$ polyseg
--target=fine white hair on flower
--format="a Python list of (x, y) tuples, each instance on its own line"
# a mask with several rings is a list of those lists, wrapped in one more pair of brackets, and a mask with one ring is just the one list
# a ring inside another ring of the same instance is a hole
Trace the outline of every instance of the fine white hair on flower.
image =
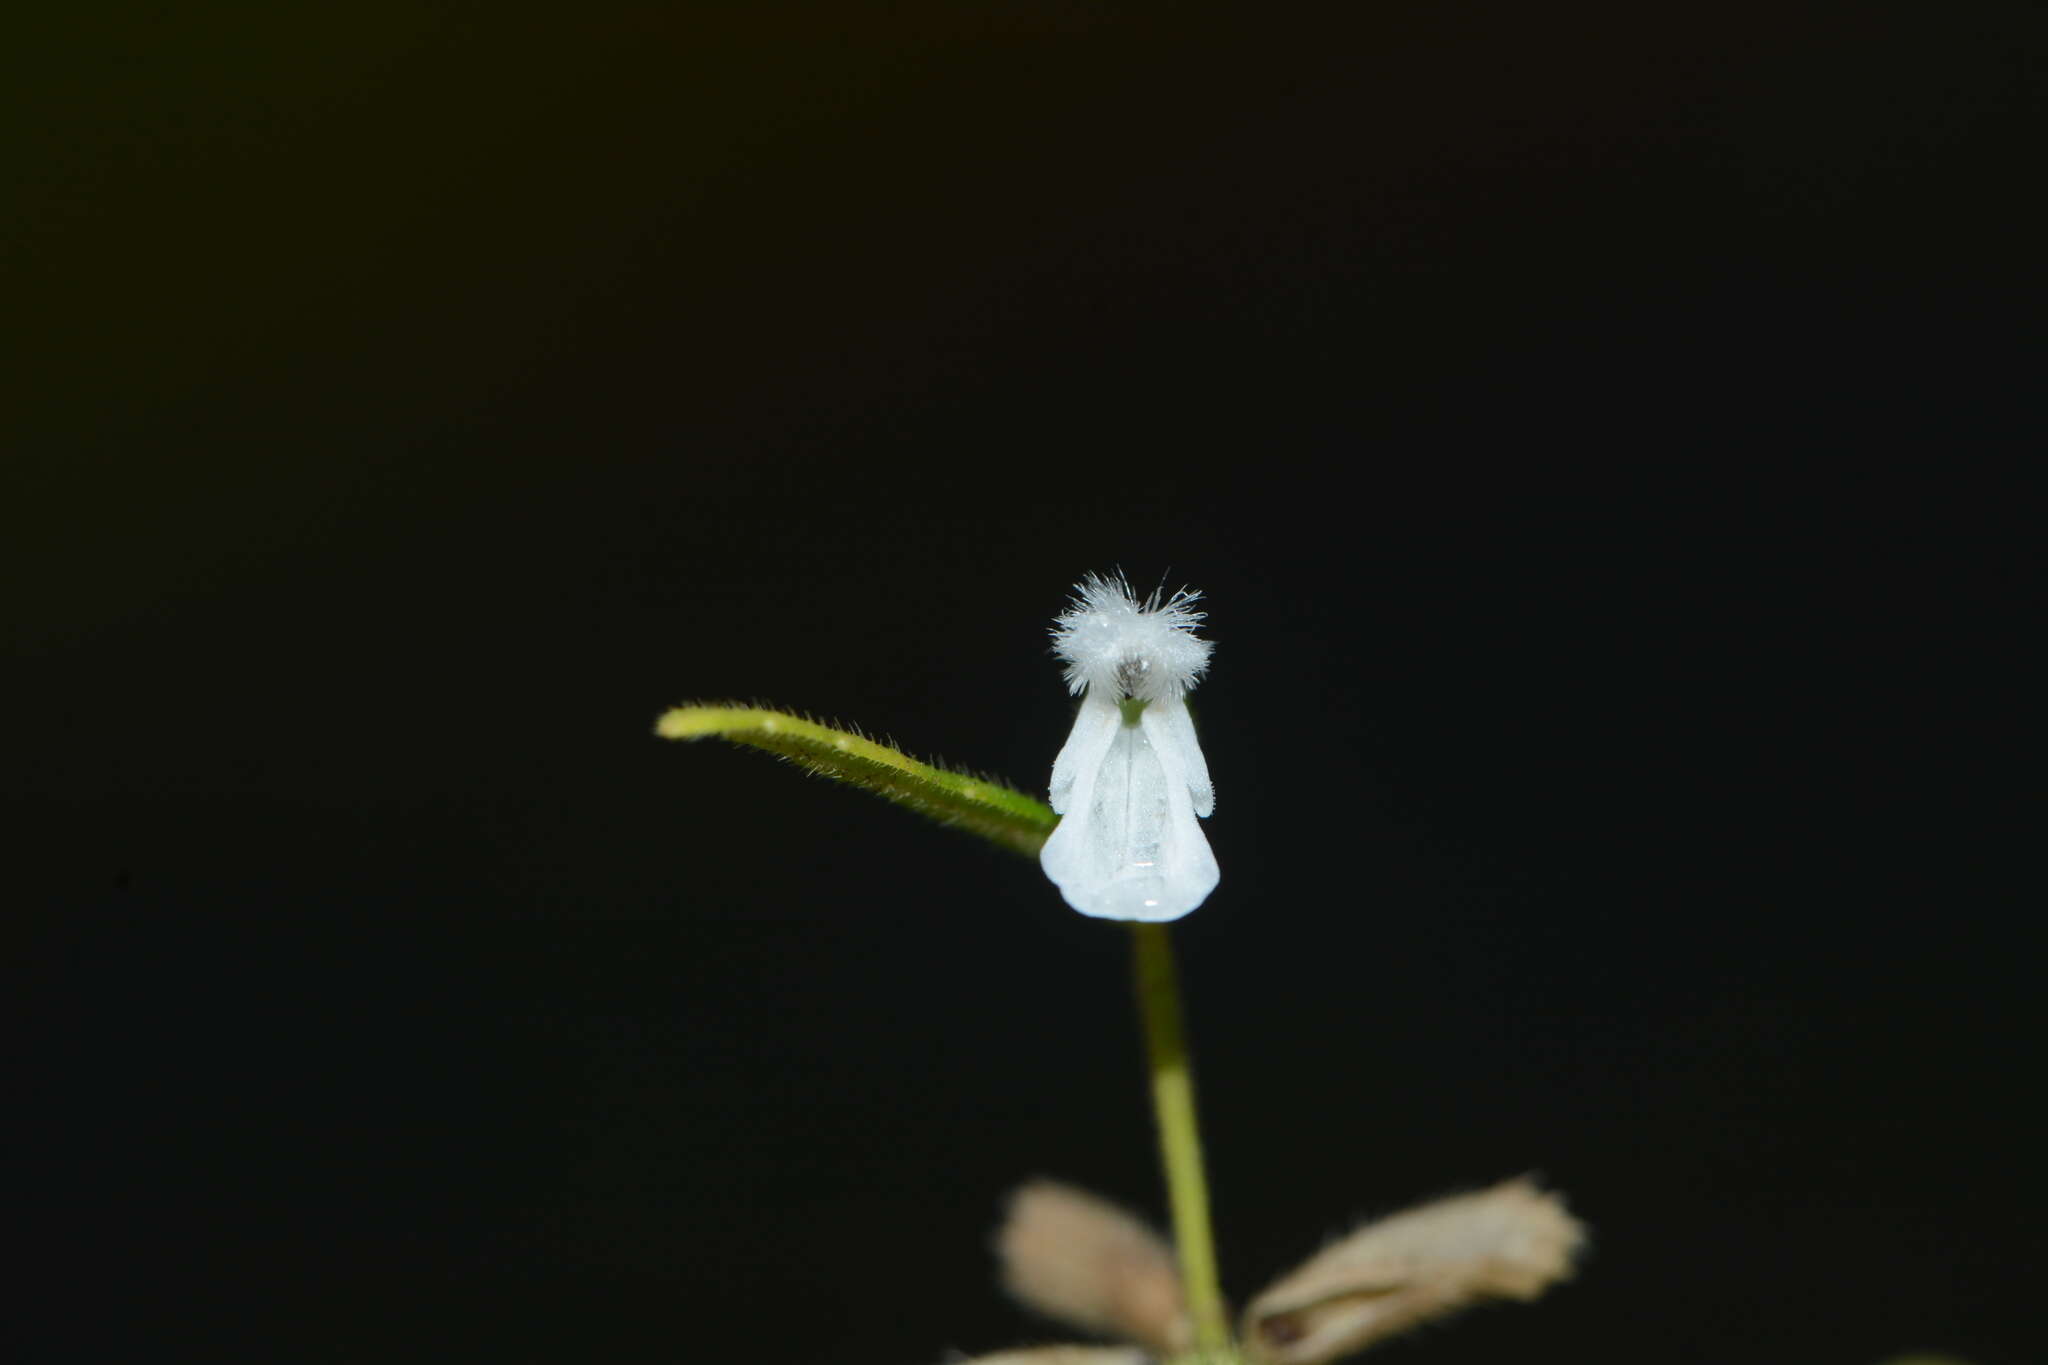
[(1054, 811), (1063, 817), (1041, 849), (1041, 866), (1072, 907), (1090, 916), (1131, 921), (1170, 921), (1198, 907), (1219, 882), (1218, 866), (1197, 821), (1214, 809), (1214, 793), (1184, 696), (1206, 668), (1211, 645), (1192, 634), (1204, 614), (1192, 609), (1200, 594), (1184, 589), (1165, 602), (1156, 592), (1141, 604), (1120, 576), (1084, 578), (1072, 605), (1054, 624), (1055, 652), (1067, 663), (1066, 682), (1082, 699), (1071, 734), (1052, 767), (1049, 796)]
[(1090, 574), (1078, 585), (1071, 607), (1056, 619), (1053, 631), (1054, 651), (1066, 664), (1065, 676), (1071, 692), (1078, 695), (1091, 689), (1120, 698), (1148, 701), (1177, 701), (1193, 686), (1206, 668), (1212, 645), (1192, 633), (1206, 614), (1193, 608), (1201, 593), (1182, 588), (1166, 601), (1157, 590), (1141, 603), (1121, 574), (1111, 577)]

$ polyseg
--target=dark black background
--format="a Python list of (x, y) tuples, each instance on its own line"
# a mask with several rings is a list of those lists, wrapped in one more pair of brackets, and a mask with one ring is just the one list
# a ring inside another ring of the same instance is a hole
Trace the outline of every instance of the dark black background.
[(1930, 1345), (1999, 1365), (2038, 1349), (2040, 1007), (2012, 796), (2032, 536), (1998, 458), (2036, 454), (2040, 12), (2029, 5), (1410, 5), (1342, 11), (1101, 11), (1080, 5), (219, 7), (64, 16), (10, 44), (7, 403), (5, 820), (24, 895), (7, 916), (16, 1236), (36, 1264), (13, 1358), (365, 1359), (919, 1361), (1059, 1335), (1000, 1300), (985, 1245), (1005, 1189), (1044, 1173), (1159, 1209), (1119, 931), (1072, 915), (1031, 865), (740, 751), (656, 742), (653, 716), (682, 699), (761, 696), (1039, 787), (1070, 716), (1042, 632), (1084, 570), (1204, 588), (1218, 651), (1201, 703), (1223, 887), (1181, 930), (1227, 1283), (1240, 1298), (1360, 1214), (1531, 1169), (1565, 1189), (1597, 1239), (1578, 1284), (1390, 1348), (1408, 1360), (1863, 1362)]

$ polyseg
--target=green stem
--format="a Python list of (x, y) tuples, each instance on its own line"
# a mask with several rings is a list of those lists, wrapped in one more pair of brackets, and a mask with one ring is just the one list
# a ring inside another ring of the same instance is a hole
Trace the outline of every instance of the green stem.
[(1212, 1355), (1229, 1350), (1230, 1334), (1217, 1272), (1190, 1065), (1170, 937), (1163, 923), (1133, 923), (1135, 982), (1147, 1047), (1151, 1087), (1186, 1303), (1193, 1323), (1196, 1352)]

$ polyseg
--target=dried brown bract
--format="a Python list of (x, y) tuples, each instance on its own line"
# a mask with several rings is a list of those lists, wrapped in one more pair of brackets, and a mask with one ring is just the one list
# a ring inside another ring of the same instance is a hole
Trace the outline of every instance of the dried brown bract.
[[(1192, 1338), (1175, 1261), (1168, 1245), (1134, 1214), (1083, 1191), (1051, 1181), (1037, 1181), (1020, 1188), (1011, 1198), (1008, 1217), (996, 1240), (1006, 1290), (1028, 1307), (1083, 1330), (1138, 1343), (1164, 1354), (1186, 1349)], [(1098, 1365), (1077, 1360), (1071, 1365)]]
[(1316, 1365), (1342, 1357), (1421, 1323), (1490, 1298), (1533, 1299), (1569, 1274), (1586, 1234), (1556, 1195), (1544, 1192), (1525, 1177), (1482, 1190), (1421, 1205), (1367, 1225), (1323, 1250), (1254, 1299), (1243, 1317), (1243, 1343), (1250, 1356), (1266, 1365)]

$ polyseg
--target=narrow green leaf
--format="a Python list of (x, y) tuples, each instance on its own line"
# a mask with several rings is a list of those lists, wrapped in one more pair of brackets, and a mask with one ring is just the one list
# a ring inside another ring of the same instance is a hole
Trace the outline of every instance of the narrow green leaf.
[(859, 734), (781, 710), (730, 704), (697, 704), (672, 709), (660, 716), (655, 733), (664, 738), (690, 740), (713, 737), (769, 751), (816, 773), (856, 785), (944, 824), (973, 833), (1020, 853), (1035, 856), (1059, 819), (1048, 806), (996, 780), (926, 764)]

